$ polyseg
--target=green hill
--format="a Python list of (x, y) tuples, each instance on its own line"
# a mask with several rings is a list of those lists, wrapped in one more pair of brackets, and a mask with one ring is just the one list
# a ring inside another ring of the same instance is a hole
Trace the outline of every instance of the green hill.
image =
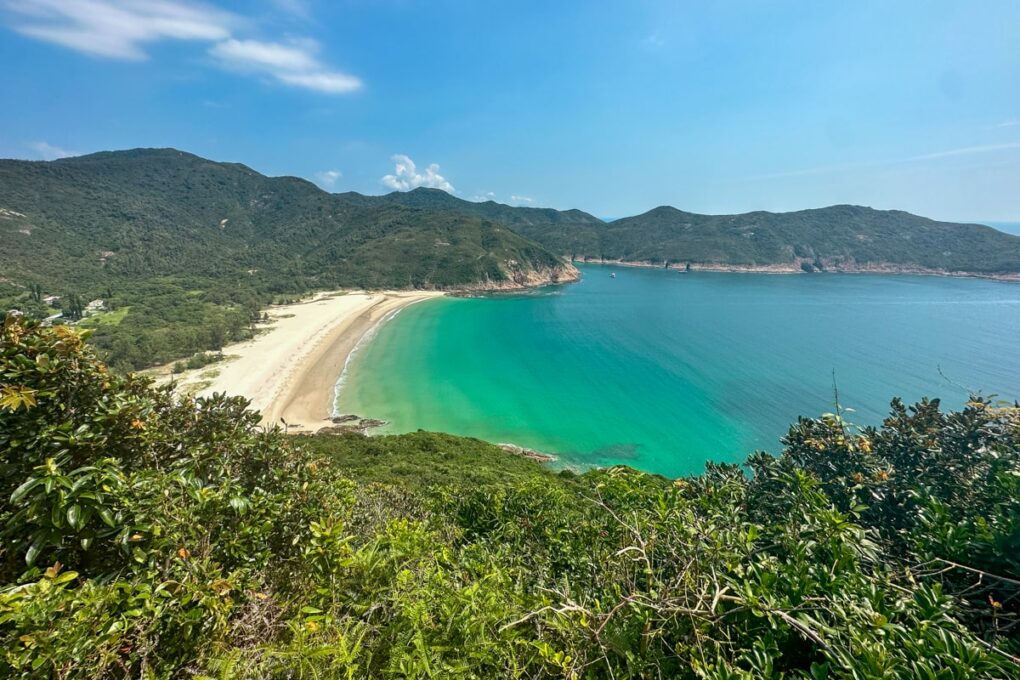
[(527, 227), (518, 231), (553, 250), (577, 257), (647, 263), (768, 267), (818, 269), (838, 271), (911, 271), (954, 272), (991, 276), (1020, 274), (1020, 238), (982, 225), (939, 222), (900, 211), (883, 211), (857, 206), (842, 205), (787, 213), (754, 212), (740, 215), (700, 215), (662, 206), (641, 215), (583, 228), (575, 224), (570, 232)]
[(577, 210), (562, 211), (512, 207), (491, 203), (470, 203), (433, 189), (381, 197), (384, 201), (419, 207), (439, 207), (499, 221), (555, 252), (576, 258), (658, 264), (777, 268), (793, 271), (820, 268), (836, 271), (868, 270), (954, 272), (991, 276), (1020, 274), (1020, 238), (983, 225), (939, 222), (901, 211), (883, 211), (857, 206), (843, 205), (785, 213), (757, 212), (735, 215), (700, 215), (664, 205), (640, 215), (606, 222)]
[(214, 162), (172, 149), (143, 149), (95, 154), (49, 162), (0, 161), (0, 303), (45, 316), (41, 298), (59, 294), (65, 311), (97, 298), (129, 312), (98, 329), (96, 341), (120, 367), (139, 368), (241, 338), (261, 307), (275, 298), (299, 296), (312, 290), (342, 287), (377, 288), (508, 288), (572, 278), (577, 273), (558, 256), (495, 221), (461, 211), (414, 208), (353, 195), (328, 194), (307, 181), (290, 177), (268, 178), (240, 164)]
[(268, 178), (240, 164), (214, 162), (172, 149), (141, 150), (108, 152), (50, 162), (0, 161), (0, 229), (3, 235), (0, 258), (9, 279), (55, 286), (89, 286), (119, 278), (185, 276), (248, 279), (257, 287), (303, 289), (340, 285), (439, 288), (513, 279), (512, 259), (524, 271), (553, 269), (562, 265), (558, 258), (498, 224), (461, 213), (372, 204), (351, 196), (326, 193), (305, 180), (289, 177)]
[(608, 223), (582, 211), (513, 207), (492, 202), (468, 202), (440, 190), (422, 189), (373, 197), (354, 193), (331, 194), (300, 178), (264, 176), (243, 165), (211, 161), (173, 149), (136, 149), (44, 162), (0, 160), (0, 309), (18, 308), (40, 318), (62, 311), (73, 319), (88, 300), (101, 299), (112, 314), (96, 320), (94, 341), (117, 368), (142, 368), (248, 337), (264, 305), (317, 290), (344, 287), (377, 288), (498, 289), (575, 279), (577, 273), (562, 257), (698, 268), (742, 268), (787, 271), (920, 271), (1020, 278), (1020, 239), (983, 226), (937, 222), (903, 212), (841, 206), (795, 212), (708, 216), (665, 207)]
[(514, 207), (492, 201), (478, 202), (465, 201), (440, 190), (420, 188), (410, 192), (395, 192), (381, 197), (362, 197), (375, 204), (394, 204), (425, 209), (441, 209), (499, 222), (558, 253), (598, 256), (600, 244), (600, 235), (607, 225), (604, 221), (592, 215), (576, 209), (563, 211), (546, 208)]

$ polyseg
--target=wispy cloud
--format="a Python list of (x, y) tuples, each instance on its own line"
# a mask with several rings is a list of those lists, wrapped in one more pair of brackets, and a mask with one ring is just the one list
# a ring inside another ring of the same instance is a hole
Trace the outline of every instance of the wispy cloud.
[(320, 48), (315, 41), (308, 39), (296, 40), (287, 44), (252, 40), (240, 40), (232, 38), (215, 44), (210, 50), (210, 54), (223, 66), (229, 69), (268, 75), (285, 84), (315, 90), (326, 93), (344, 93), (359, 89), (363, 83), (356, 77), (326, 68), (319, 61), (316, 54)]
[[(296, 38), (283, 42), (239, 39), (233, 35), (251, 22), (236, 14), (208, 5), (181, 0), (1, 0), (0, 6), (6, 8), (9, 25), (18, 33), (93, 56), (114, 59), (140, 61), (148, 58), (147, 46), (161, 41), (185, 41), (213, 43), (209, 51), (219, 65), (231, 71), (268, 76), (283, 84), (329, 94), (344, 94), (360, 88), (362, 84), (358, 78), (324, 65), (318, 57), (319, 44), (309, 38)], [(299, 0), (282, 1), (284, 11), (297, 15), (309, 7)]]
[(925, 160), (956, 156), (969, 155), (1000, 151), (1015, 149), (1020, 148), (1020, 142), (1010, 143), (972, 146), (919, 155), (888, 162), (892, 163), (920, 161)]
[(26, 145), (35, 151), (42, 160), (53, 160), (81, 155), (77, 153), (49, 143), (44, 141), (35, 141)]
[(391, 158), (395, 163), (395, 173), (386, 175), (381, 178), (382, 184), (389, 188), (399, 191), (405, 191), (420, 187), (441, 189), (450, 193), (455, 193), (454, 186), (439, 173), (440, 168), (438, 164), (430, 164), (423, 172), (419, 172), (414, 162), (406, 155), (398, 154)]
[(533, 203), (534, 199), (530, 197), (519, 195), (511, 195), (511, 201), (518, 203)]
[(330, 189), (334, 188), (338, 180), (342, 178), (342, 172), (335, 169), (322, 171), (315, 174), (315, 179), (323, 188)]
[(233, 14), (210, 7), (173, 0), (154, 0), (147, 2), (124, 0), (10, 0), (5, 6), (16, 16), (11, 27), (22, 34), (96, 56), (130, 60), (141, 60), (147, 58), (144, 45), (163, 40), (183, 40), (212, 41), (226, 39), (239, 19)]
[(1004, 128), (1020, 126), (1020, 119), (1014, 119), (1001, 122), (992, 126), (992, 127), (997, 128)]
[(940, 159), (959, 156), (964, 156), (1020, 149), (1020, 141), (1007, 143), (969, 146), (900, 158), (850, 163), (825, 166), (753, 176), (747, 179), (767, 179), (826, 174), (850, 170), (878, 167)]

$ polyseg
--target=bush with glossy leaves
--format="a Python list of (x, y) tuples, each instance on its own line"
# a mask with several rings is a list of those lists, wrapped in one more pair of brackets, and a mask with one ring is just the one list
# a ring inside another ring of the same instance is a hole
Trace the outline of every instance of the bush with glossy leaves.
[[(884, 428), (855, 435), (834, 417), (797, 423), (780, 458), (755, 455), (750, 479), (738, 467), (712, 465), (698, 478), (671, 480), (621, 467), (563, 475), (479, 441), (431, 433), (369, 438), (353, 435), (294, 438), (262, 429), (242, 398), (180, 399), (138, 377), (112, 376), (74, 332), (7, 318), (0, 339), (0, 489), (6, 502), (0, 511), (0, 676), (9, 677), (752, 678), (1013, 677), (1018, 669), (1010, 655), (1014, 601), (1002, 595), (991, 619), (960, 588), (965, 568), (931, 569), (935, 557), (1009, 570), (1015, 495), (1010, 466), (994, 462), (1015, 455), (1016, 429), (985, 405), (942, 416), (923, 403), (913, 413), (896, 406)], [(923, 461), (933, 454), (966, 490), (958, 493)], [(910, 462), (914, 483), (892, 472)]]

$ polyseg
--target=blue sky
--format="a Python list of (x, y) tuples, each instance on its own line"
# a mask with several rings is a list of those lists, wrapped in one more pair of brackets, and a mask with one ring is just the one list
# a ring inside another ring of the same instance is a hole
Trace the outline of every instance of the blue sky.
[(176, 0), (0, 0), (0, 156), (37, 159), (109, 149), (172, 146), (218, 160), (240, 161), (266, 174), (305, 176), (329, 190), (378, 193), (420, 185), (444, 187), (469, 200), (489, 198), (512, 204), (580, 208), (605, 217), (628, 216), (662, 204), (708, 213), (798, 209), (840, 203), (899, 208), (942, 219), (1020, 220), (1020, 3), (1015, 0), (800, 2), (755, 0), (490, 2), (450, 0), (257, 0), (241, 3)]

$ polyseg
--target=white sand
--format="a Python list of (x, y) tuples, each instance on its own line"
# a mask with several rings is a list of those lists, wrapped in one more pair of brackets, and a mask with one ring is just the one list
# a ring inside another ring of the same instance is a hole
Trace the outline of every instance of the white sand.
[[(367, 293), (321, 294), (306, 302), (273, 307), (268, 312), (273, 324), (268, 331), (251, 340), (224, 347), (223, 352), (229, 359), (173, 377), (179, 391), (207, 396), (217, 392), (243, 396), (251, 400), (251, 408), (261, 411), (264, 425), (281, 424), (281, 418), (286, 421), (289, 431), (314, 431), (330, 423), (335, 384), (350, 353), (364, 334), (399, 308), (443, 294), (436, 292), (400, 291)], [(156, 372), (164, 382), (170, 379), (165, 368)]]

